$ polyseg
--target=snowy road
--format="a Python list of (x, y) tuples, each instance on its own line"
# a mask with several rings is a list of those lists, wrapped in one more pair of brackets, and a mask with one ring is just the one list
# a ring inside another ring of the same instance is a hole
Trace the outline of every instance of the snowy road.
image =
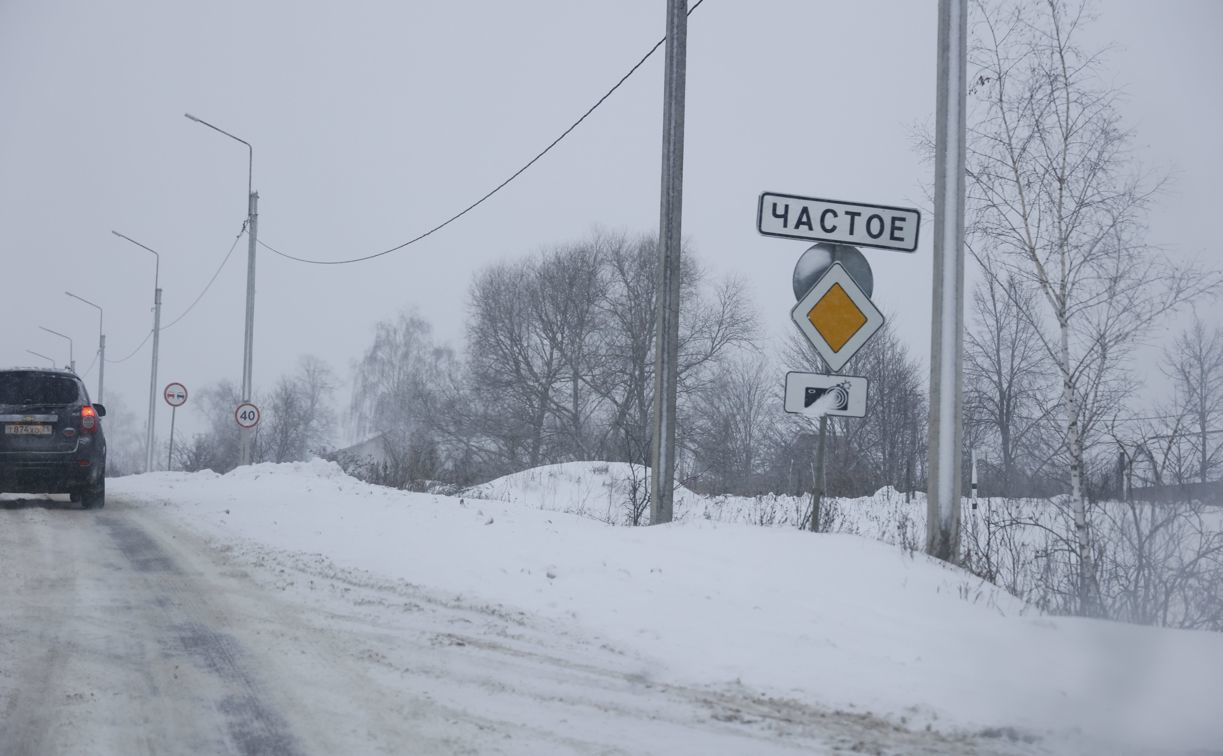
[(258, 753), (663, 753), (791, 754), (863, 750), (881, 753), (1020, 753), (1023, 747), (1010, 741), (909, 732), (867, 715), (831, 712), (740, 690), (693, 688), (653, 681), (647, 663), (569, 629), (496, 607), (472, 605), (399, 581), (339, 569), (320, 556), (209, 542), (149, 508), (112, 496), (105, 511), (82, 511), (64, 501), (6, 498), (0, 510), (0, 752), (17, 754)]

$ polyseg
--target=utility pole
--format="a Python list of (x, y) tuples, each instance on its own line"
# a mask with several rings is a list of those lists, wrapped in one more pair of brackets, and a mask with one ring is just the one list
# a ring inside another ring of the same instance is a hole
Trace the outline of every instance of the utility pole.
[(963, 250), (964, 228), (965, 165), (967, 0), (940, 0), (938, 9), (935, 213), (933, 282), (929, 473), (926, 552), (948, 562), (957, 562), (959, 555), (961, 495), (961, 412), (964, 254)]
[(146, 472), (152, 472), (154, 468), (155, 420), (159, 345), (160, 319), (162, 292), (159, 286), (159, 269), (155, 279), (154, 319), (148, 420), (146, 453)]
[[(242, 402), (247, 403), (251, 401), (253, 390), (253, 347), (256, 251), (257, 241), (258, 194), (253, 189), (253, 146), (245, 140), (191, 114), (185, 113), (186, 118), (209, 128), (245, 145), (248, 150), (248, 261), (242, 383)], [(251, 446), (253, 430), (242, 427), (240, 434), (240, 465), (249, 465), (251, 460)]]
[(76, 371), (73, 342), (71, 338), (65, 334), (45, 327), (40, 325), (39, 328), (47, 332), (60, 337), (68, 341), (70, 353), (69, 366), (69, 370), (74, 374)]
[(112, 230), (112, 234), (128, 241), (155, 255), (154, 323), (152, 334), (153, 338), (148, 417), (146, 432), (146, 472), (152, 472), (154, 468), (154, 444), (158, 362), (159, 347), (160, 317), (162, 294), (159, 284), (159, 276), (160, 256), (158, 252), (147, 246), (116, 231)]
[(53, 358), (38, 352), (32, 350), (26, 349), (26, 352), (46, 360), (49, 362), (52, 368), (56, 367), (56, 362)]
[[(243, 403), (251, 402), (253, 389), (253, 347), (256, 257), (258, 206), (258, 193), (252, 190), (249, 194), (248, 205), (248, 264), (247, 279), (242, 398)], [(253, 431), (244, 427), (240, 432), (240, 464), (249, 465), (251, 461), (251, 443)]]
[(656, 345), (652, 429), (650, 506), (651, 524), (668, 523), (673, 517), (675, 426), (679, 312), (684, 115), (686, 55), (687, 0), (668, 0), (666, 39), (659, 248), (659, 269), (656, 290)]
[(103, 319), (104, 315), (103, 308), (99, 305), (91, 301), (67, 291), (66, 295), (93, 307), (99, 311), (99, 338), (98, 361), (99, 366), (98, 391), (96, 402), (101, 403), (104, 401), (103, 395), (104, 381), (105, 353), (105, 336), (103, 332)]

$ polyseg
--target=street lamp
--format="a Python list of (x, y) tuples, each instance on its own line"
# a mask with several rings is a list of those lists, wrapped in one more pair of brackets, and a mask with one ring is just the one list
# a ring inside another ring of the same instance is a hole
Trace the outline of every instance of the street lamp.
[(45, 331), (61, 337), (65, 339), (69, 342), (70, 356), (69, 366), (71, 371), (75, 374), (75, 362), (73, 354), (73, 342), (71, 338), (65, 334), (53, 330), (40, 325), (39, 328)]
[[(242, 388), (242, 402), (251, 402), (253, 363), (253, 334), (257, 232), (257, 216), (258, 194), (253, 191), (253, 148), (250, 143), (208, 122), (185, 112), (185, 117), (209, 128), (245, 145), (248, 150), (248, 260)], [(245, 465), (250, 463), (251, 452), (250, 447), (251, 433), (250, 429), (243, 429), (241, 433), (240, 464)]]
[(160, 318), (162, 291), (159, 286), (159, 270), (160, 256), (155, 250), (116, 231), (112, 230), (112, 234), (128, 241), (155, 255), (154, 318), (148, 420), (146, 435), (146, 472), (151, 472), (153, 468), (154, 438), (159, 344)]
[(48, 356), (32, 350), (26, 349), (26, 352), (46, 360), (54, 367), (56, 363), (54, 359)]
[(98, 393), (96, 401), (101, 404), (104, 400), (103, 396), (104, 378), (105, 354), (105, 337), (103, 331), (103, 308), (95, 303), (81, 297), (70, 292), (66, 291), (65, 294), (97, 309), (99, 313), (99, 347), (98, 349), (99, 361)]

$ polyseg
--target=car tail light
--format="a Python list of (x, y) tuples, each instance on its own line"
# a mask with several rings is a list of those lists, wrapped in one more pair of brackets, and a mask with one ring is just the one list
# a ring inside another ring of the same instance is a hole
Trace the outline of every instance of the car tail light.
[(91, 406), (85, 405), (81, 410), (81, 429), (83, 433), (88, 433), (92, 434), (96, 432), (98, 425), (97, 411)]

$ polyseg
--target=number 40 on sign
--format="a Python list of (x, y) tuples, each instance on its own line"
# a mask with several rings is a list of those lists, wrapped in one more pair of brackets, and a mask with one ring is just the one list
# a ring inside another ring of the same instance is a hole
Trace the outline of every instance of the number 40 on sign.
[(244, 402), (237, 407), (235, 411), (235, 416), (237, 424), (244, 429), (249, 429), (254, 427), (260, 422), (260, 411), (258, 407), (252, 403), (248, 402)]

